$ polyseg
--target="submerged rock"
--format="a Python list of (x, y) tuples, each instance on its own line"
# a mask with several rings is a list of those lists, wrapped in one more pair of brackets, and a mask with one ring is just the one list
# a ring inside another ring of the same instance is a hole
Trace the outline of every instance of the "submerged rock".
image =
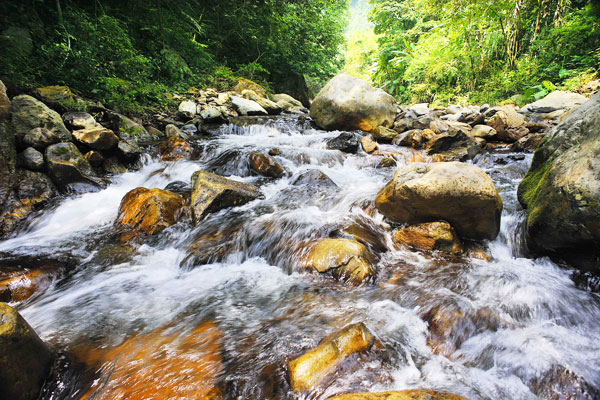
[(34, 400), (38, 398), (43, 382), (48, 372), (52, 358), (51, 353), (35, 332), (16, 310), (4, 303), (0, 303), (0, 398), (15, 400)]
[(119, 209), (119, 213), (116, 222), (119, 231), (138, 231), (150, 235), (158, 234), (166, 228), (176, 223), (185, 204), (184, 198), (176, 194), (165, 190), (157, 189), (148, 189), (141, 187), (128, 192), (122, 199)]
[(324, 338), (316, 348), (291, 361), (288, 365), (290, 385), (295, 392), (305, 392), (317, 386), (339, 367), (341, 363), (353, 354), (364, 352), (370, 349), (375, 342), (375, 338), (369, 331), (363, 323), (356, 323), (348, 326), (337, 332)]
[(396, 391), (376, 393), (355, 393), (332, 397), (327, 400), (467, 400), (466, 398), (457, 395), (430, 390), (420, 389), (414, 390)]
[(306, 263), (308, 267), (315, 270), (320, 273), (331, 272), (335, 278), (347, 281), (353, 284), (360, 284), (374, 278), (374, 271), (371, 265), (367, 248), (361, 243), (357, 241), (348, 239), (323, 239), (314, 244), (307, 256)]
[(327, 130), (355, 130), (372, 131), (380, 126), (391, 127), (394, 122), (396, 114), (396, 103), (394, 98), (380, 89), (373, 88), (369, 83), (346, 74), (342, 74), (333, 78), (317, 95), (311, 105), (310, 114), (320, 128)]
[(415, 225), (396, 231), (393, 235), (393, 240), (396, 245), (406, 245), (424, 250), (432, 251), (437, 250), (454, 254), (462, 253), (462, 246), (459, 239), (451, 225), (443, 221), (441, 222), (434, 222)]
[(253, 152), (249, 154), (249, 160), (250, 166), (254, 171), (261, 175), (274, 178), (279, 178), (284, 175), (284, 171), (283, 167), (272, 158), (264, 154)]
[(429, 164), (417, 163), (409, 164), (398, 169), (393, 178), (378, 194), (375, 203), (380, 212), (394, 222), (414, 224), (439, 220), (448, 221), (456, 230), (461, 237), (473, 239), (494, 239), (499, 232), (502, 207), (502, 201), (490, 177), (481, 169), (472, 165), (456, 162), (445, 162)]
[(242, 205), (256, 199), (261, 196), (260, 190), (252, 185), (233, 180), (205, 171), (197, 171), (192, 176), (192, 184), (191, 207), (193, 220), (196, 225), (208, 214), (226, 208)]

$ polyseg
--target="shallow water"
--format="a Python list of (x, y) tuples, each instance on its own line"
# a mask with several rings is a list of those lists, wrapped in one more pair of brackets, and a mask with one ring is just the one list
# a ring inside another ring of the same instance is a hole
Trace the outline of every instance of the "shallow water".
[[(165, 326), (185, 329), (206, 320), (214, 321), (223, 333), (224, 370), (220, 377), (227, 399), (291, 398), (324, 399), (332, 395), (355, 391), (374, 391), (426, 388), (451, 392), (472, 399), (536, 399), (539, 383), (555, 367), (567, 368), (593, 388), (600, 390), (600, 302), (597, 295), (575, 286), (569, 269), (559, 267), (547, 258), (527, 259), (521, 243), (524, 214), (516, 200), (516, 189), (532, 158), (521, 154), (488, 154), (475, 160), (493, 179), (504, 201), (501, 232), (496, 240), (484, 243), (493, 261), (459, 258), (392, 249), (389, 226), (377, 212), (372, 216), (364, 210), (393, 174), (394, 168), (376, 168), (380, 158), (363, 154), (349, 155), (326, 149), (324, 141), (340, 133), (314, 130), (307, 124), (289, 116), (254, 125), (224, 127), (220, 134), (201, 141), (201, 160), (166, 163), (149, 158), (141, 170), (115, 177), (107, 189), (67, 199), (37, 219), (16, 237), (0, 243), (0, 252), (41, 257), (65, 257), (75, 261), (76, 269), (41, 293), (18, 307), (24, 317), (58, 352), (66, 353), (87, 342), (107, 347), (121, 343), (126, 338)], [(133, 247), (120, 244), (112, 228), (122, 196), (138, 186), (163, 188), (172, 181), (189, 182), (192, 173), (205, 169), (260, 186), (264, 198), (210, 215), (196, 229), (185, 220)], [(363, 321), (384, 346), (375, 356), (359, 358), (357, 367), (338, 374), (328, 385), (303, 395), (293, 395), (285, 381), (285, 363), (315, 345), (326, 335), (351, 323)], [(297, 248), (307, 241), (339, 234), (344, 227), (357, 222), (380, 236), (376, 281), (356, 288), (304, 270), (298, 258)], [(273, 147), (281, 152), (275, 158), (289, 173), (278, 181), (251, 175), (246, 161), (251, 151), (266, 152)], [(90, 384), (78, 373), (70, 373), (67, 365), (64, 372), (46, 391), (44, 399), (77, 398)], [(226, 240), (209, 265), (188, 257), (188, 248), (197, 237), (224, 231)], [(437, 354), (432, 349), (431, 316), (455, 313), (461, 322), (450, 329)], [(336, 183), (338, 188), (290, 185), (296, 175), (310, 169), (320, 169)], [(399, 151), (397, 147), (382, 145), (379, 150)]]

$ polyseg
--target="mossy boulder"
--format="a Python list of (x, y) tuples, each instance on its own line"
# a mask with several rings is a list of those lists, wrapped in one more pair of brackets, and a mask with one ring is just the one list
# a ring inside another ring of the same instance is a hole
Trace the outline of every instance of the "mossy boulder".
[(380, 89), (374, 88), (367, 82), (344, 73), (333, 78), (318, 94), (312, 103), (310, 109), (310, 114), (318, 126), (326, 130), (355, 130), (372, 131), (380, 126), (391, 127), (394, 122), (396, 114), (396, 103), (394, 98)]
[(529, 170), (517, 189), (520, 202), (527, 211), (527, 242), (532, 249), (554, 253), (570, 252), (596, 254), (600, 251), (600, 152), (600, 93), (580, 107), (563, 122), (548, 133), (536, 150)]
[(151, 137), (150, 136), (146, 129), (140, 124), (125, 116), (118, 113), (113, 112), (109, 115), (112, 122), (113, 129), (118, 135), (120, 139), (125, 139), (138, 140), (143, 139)]
[(31, 327), (16, 310), (5, 303), (0, 303), (0, 398), (15, 400), (32, 400), (37, 399), (51, 363), (52, 357), (49, 350)]
[(22, 138), (31, 130), (35, 128), (45, 128), (57, 135), (63, 141), (71, 141), (71, 134), (65, 126), (61, 117), (56, 111), (52, 110), (39, 100), (27, 95), (20, 95), (12, 98), (12, 124), (17, 135)]

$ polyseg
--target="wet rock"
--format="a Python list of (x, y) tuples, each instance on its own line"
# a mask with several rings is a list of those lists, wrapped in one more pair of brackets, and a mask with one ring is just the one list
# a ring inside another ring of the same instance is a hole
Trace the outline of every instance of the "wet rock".
[(581, 94), (562, 91), (553, 91), (544, 98), (523, 107), (523, 110), (527, 112), (538, 113), (543, 113), (541, 114), (550, 113), (559, 110), (571, 109), (576, 108), (586, 102), (587, 98)]
[(116, 150), (118, 155), (120, 157), (128, 162), (136, 161), (143, 152), (141, 148), (134, 143), (122, 140), (118, 142)]
[(166, 228), (176, 223), (185, 204), (184, 198), (176, 194), (165, 190), (157, 189), (148, 189), (141, 187), (128, 192), (123, 198), (120, 205), (117, 219), (115, 223), (119, 232), (127, 232), (136, 231), (145, 233), (147, 235), (154, 235), (160, 233)]
[(73, 94), (71, 90), (68, 86), (62, 86), (57, 85), (53, 86), (50, 86), (38, 88), (36, 89), (37, 93), (44, 102), (51, 103), (57, 103), (70, 102), (74, 101)]
[(427, 154), (439, 154), (443, 156), (444, 160), (454, 161), (452, 160), (465, 161), (474, 158), (477, 154), (481, 153), (481, 149), (477, 143), (463, 132), (457, 131), (455, 132), (450, 132), (441, 135), (437, 135), (427, 142), (426, 148)]
[(311, 186), (315, 186), (338, 187), (326, 174), (319, 170), (315, 169), (310, 169), (312, 170), (305, 171), (301, 173), (293, 179), (292, 178), (291, 184), (297, 186), (306, 185)]
[(229, 226), (218, 230), (204, 233), (198, 236), (190, 246), (188, 250), (188, 254), (182, 265), (205, 265), (210, 263), (221, 262), (229, 255), (241, 250), (240, 243), (236, 240), (242, 224)]
[(532, 390), (540, 399), (573, 400), (588, 400), (600, 398), (600, 392), (596, 389), (581, 376), (566, 368), (559, 365), (554, 365), (542, 375), (533, 379), (531, 383)]
[(28, 299), (37, 293), (42, 291), (50, 286), (53, 280), (54, 276), (48, 272), (41, 269), (36, 269), (32, 270), (15, 271), (0, 279), (0, 301), (5, 302), (22, 302)]
[(189, 182), (179, 181), (173, 181), (175, 182), (170, 182), (164, 189), (165, 191), (169, 191), (176, 194), (189, 199), (191, 195), (191, 186)]
[(191, 202), (192, 216), (195, 224), (198, 225), (207, 214), (231, 207), (242, 205), (256, 199), (261, 196), (259, 189), (252, 185), (236, 181), (205, 171), (197, 171), (192, 176), (192, 191)]
[(279, 178), (284, 175), (284, 171), (283, 167), (272, 158), (266, 155), (260, 153), (252, 152), (249, 156), (249, 160), (250, 166), (254, 171), (261, 175), (274, 178)]
[(189, 143), (183, 139), (175, 136), (169, 138), (166, 142), (160, 145), (158, 149), (161, 154), (161, 158), (163, 161), (167, 161), (190, 160), (197, 159), (198, 155), (198, 151)]
[(377, 165), (376, 168), (393, 168), (397, 166), (397, 161), (392, 157), (383, 157)]
[(398, 169), (393, 178), (378, 194), (375, 203), (379, 211), (389, 219), (395, 222), (412, 224), (440, 220), (448, 221), (461, 237), (473, 239), (494, 239), (499, 232), (502, 201), (492, 181), (486, 173), (476, 166), (457, 162), (446, 162), (429, 164), (417, 163), (409, 164)]
[[(588, 254), (600, 251), (600, 225), (598, 221), (600, 209), (600, 141), (597, 133), (600, 126), (600, 93), (581, 106), (562, 123), (549, 132), (536, 150), (529, 170), (519, 186), (518, 193), (519, 202), (527, 209), (527, 243), (533, 249), (547, 252)], [(596, 266), (595, 271), (600, 271)]]
[(544, 136), (537, 134), (530, 134), (523, 137), (516, 142), (511, 146), (511, 151), (534, 151), (538, 146), (541, 142)]
[(45, 156), (49, 175), (52, 179), (54, 183), (63, 188), (72, 183), (79, 182), (83, 182), (90, 183), (94, 185), (98, 185), (98, 180), (95, 179), (96, 175), (88, 161), (86, 160), (73, 143), (59, 143), (50, 146), (46, 149)]
[(63, 115), (63, 120), (68, 127), (73, 130), (88, 129), (95, 128), (101, 126), (101, 125), (97, 123), (93, 116), (86, 112), (68, 112)]
[(311, 105), (310, 114), (319, 127), (326, 130), (355, 130), (372, 131), (380, 126), (389, 127), (393, 125), (396, 114), (396, 104), (394, 98), (380, 89), (373, 88), (369, 83), (346, 74), (342, 74), (333, 78), (318, 94)]
[(127, 172), (127, 168), (118, 160), (118, 158), (113, 156), (108, 158), (103, 161), (102, 166), (104, 172), (108, 174), (117, 175), (122, 174)]
[(355, 393), (332, 397), (327, 400), (468, 400), (465, 398), (457, 395), (430, 390), (418, 389), (416, 390), (395, 391), (376, 393)]
[(190, 123), (183, 126), (182, 125), (181, 132), (186, 136), (184, 137), (188, 137), (194, 135), (195, 135), (199, 132), (197, 127), (194, 123)]
[(169, 124), (165, 127), (165, 131), (167, 138), (171, 138), (173, 137), (182, 139), (187, 140), (189, 137), (181, 131), (182, 130), (175, 125), (173, 124)]
[(460, 240), (451, 225), (443, 221), (441, 222), (434, 222), (415, 225), (396, 231), (393, 235), (393, 242), (398, 246), (407, 245), (418, 249), (432, 251), (437, 250), (453, 254), (457, 254), (462, 252), (462, 246)]
[(45, 128), (52, 132), (59, 137), (61, 141), (68, 141), (72, 139), (71, 134), (65, 126), (59, 114), (49, 108), (43, 103), (30, 96), (24, 95), (13, 97), (12, 104), (12, 123), (18, 136), (22, 138), (30, 131), (35, 128)]
[(376, 150), (378, 147), (377, 143), (374, 142), (370, 137), (366, 136), (362, 138), (361, 137), (360, 143), (362, 148), (366, 153), (370, 153)]
[(178, 116), (179, 116), (186, 119), (191, 119), (196, 115), (197, 111), (197, 106), (195, 102), (190, 100), (185, 100), (180, 103), (178, 107)]
[(16, 310), (4, 303), (0, 303), (0, 397), (4, 399), (19, 400), (36, 400), (51, 363), (51, 353), (35, 332)]
[(271, 156), (279, 156), (280, 154), (280, 150), (276, 148), (273, 148), (269, 150), (268, 154)]
[(94, 150), (91, 150), (84, 155), (85, 159), (89, 162), (91, 166), (96, 167), (100, 167), (104, 161), (105, 160), (103, 155), (99, 152)]
[(334, 138), (327, 140), (326, 145), (328, 149), (333, 150), (338, 150), (347, 153), (357, 153), (359, 146), (359, 140), (356, 134), (349, 132), (344, 132)]
[(259, 96), (265, 98), (266, 96), (266, 90), (259, 84), (251, 80), (247, 79), (240, 79), (234, 88), (234, 91), (239, 94), (242, 95), (245, 90), (251, 90)]
[(396, 131), (391, 129), (384, 126), (380, 126), (370, 132), (376, 141), (384, 143), (390, 143), (400, 135)]
[(7, 119), (9, 118), (11, 105), (10, 101), (6, 93), (6, 88), (3, 82), (0, 79), (0, 120)]
[(254, 101), (267, 111), (269, 115), (276, 115), (280, 114), (283, 110), (278, 104), (270, 100), (260, 96), (253, 91), (249, 90), (244, 90), (241, 95), (246, 99)]
[(268, 115), (268, 112), (256, 102), (254, 101), (242, 98), (243, 97), (232, 96), (231, 99), (233, 105), (239, 114), (245, 116)]
[(34, 128), (25, 134), (23, 139), (23, 143), (34, 148), (39, 151), (43, 151), (49, 146), (61, 142), (60, 137), (56, 133), (49, 130), (45, 128)]
[(118, 144), (119, 138), (115, 135), (113, 131), (102, 127), (96, 127), (94, 128), (78, 130), (73, 132), (73, 137), (80, 143), (85, 145), (94, 150), (111, 150)]
[(374, 271), (370, 263), (369, 256), (367, 249), (364, 245), (357, 241), (348, 239), (323, 239), (314, 244), (307, 256), (306, 263), (307, 267), (315, 270), (320, 273), (331, 272), (336, 279), (340, 279), (357, 285), (372, 279), (374, 275)]
[(490, 126), (484, 125), (475, 125), (472, 130), (470, 136), (473, 138), (480, 138), (489, 139), (495, 137), (497, 133), (495, 129)]
[(276, 103), (280, 107), (281, 107), (284, 112), (289, 113), (307, 113), (308, 111), (301, 102), (289, 95), (281, 93), (283, 94), (274, 94), (269, 98)]
[(375, 338), (369, 331), (363, 323), (357, 323), (346, 327), (324, 338), (315, 349), (311, 350), (290, 362), (288, 365), (290, 384), (294, 392), (305, 392), (317, 386), (322, 382), (342, 364), (351, 355), (368, 351), (375, 342)]
[(146, 130), (142, 125), (125, 116), (115, 112), (111, 112), (109, 115), (111, 121), (114, 132), (116, 132), (120, 139), (125, 140), (129, 139), (132, 140), (138, 140), (150, 137), (149, 133)]
[(19, 160), (19, 164), (23, 166), (23, 167), (32, 171), (41, 171), (44, 167), (44, 155), (32, 147), (28, 147), (18, 156)]
[(101, 376), (95, 380), (88, 392), (83, 395), (82, 399), (106, 400), (123, 399), (190, 399), (223, 400), (218, 384), (224, 368), (221, 355), (222, 333), (214, 323), (206, 322), (199, 325), (188, 333), (182, 334), (174, 333), (166, 328), (162, 328), (128, 339), (118, 346), (108, 350), (102, 349), (87, 352), (81, 356), (90, 369), (100, 372)]
[(203, 121), (211, 123), (216, 122), (224, 122), (225, 120), (220, 109), (214, 106), (205, 106), (207, 107), (203, 107), (199, 114)]

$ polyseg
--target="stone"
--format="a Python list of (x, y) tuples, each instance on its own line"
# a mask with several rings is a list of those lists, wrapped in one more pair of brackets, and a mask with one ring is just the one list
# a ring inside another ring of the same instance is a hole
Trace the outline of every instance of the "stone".
[(523, 116), (516, 111), (513, 107), (507, 106), (502, 106), (500, 107), (495, 107), (491, 109), (487, 112), (496, 112), (487, 120), (487, 125), (495, 129), (499, 135), (504, 134), (505, 130), (511, 128), (519, 128), (525, 124), (525, 120)]
[(51, 103), (74, 102), (73, 94), (70, 88), (66, 86), (60, 86), (56, 85), (54, 86), (49, 86), (35, 89), (37, 93), (44, 102)]
[(269, 97), (274, 102), (280, 107), (281, 107), (284, 112), (289, 113), (304, 113), (308, 112), (302, 103), (291, 96), (287, 94), (282, 93), (280, 94), (275, 94)]
[(430, 113), (431, 111), (429, 108), (429, 104), (427, 103), (418, 103), (420, 104), (415, 104), (410, 107), (409, 106), (409, 111), (411, 111), (418, 117), (425, 115)]
[(120, 157), (128, 162), (132, 162), (138, 159), (143, 152), (141, 148), (134, 143), (124, 140), (120, 140), (117, 145), (116, 151), (119, 156)]
[(41, 171), (44, 167), (44, 157), (42, 153), (31, 147), (26, 148), (18, 157), (21, 165), (25, 168), (32, 171)]
[(249, 100), (255, 101), (257, 103), (262, 107), (271, 115), (276, 115), (280, 114), (283, 110), (278, 104), (270, 100), (260, 96), (251, 90), (245, 90), (241, 93), (243, 97)]
[(10, 100), (7, 95), (6, 90), (4, 83), (0, 80), (0, 120), (7, 119), (9, 118), (10, 114), (11, 104)]
[(369, 83), (346, 74), (342, 74), (335, 77), (317, 94), (310, 107), (310, 115), (319, 127), (326, 130), (355, 130), (372, 131), (380, 126), (391, 127), (394, 123), (396, 112), (396, 103), (394, 98), (380, 89), (373, 88)]
[(37, 293), (42, 291), (50, 286), (57, 272), (52, 273), (41, 268), (38, 269), (14, 271), (4, 275), (0, 280), (0, 301), (5, 302), (21, 302), (25, 301)]
[(192, 218), (197, 226), (206, 215), (223, 209), (242, 205), (260, 197), (262, 193), (255, 186), (233, 180), (205, 171), (196, 171), (192, 176), (192, 191), (191, 202)]
[(418, 389), (414, 390), (395, 391), (376, 393), (355, 393), (332, 397), (327, 400), (467, 400), (465, 397), (452, 394), (430, 390)]
[(462, 252), (462, 246), (460, 240), (451, 225), (446, 222), (438, 222), (424, 223), (410, 226), (406, 228), (394, 232), (392, 239), (394, 243), (398, 246), (406, 245), (412, 247), (423, 250), (432, 251), (438, 250), (446, 253), (457, 254)]
[(199, 132), (197, 127), (194, 123), (190, 123), (181, 127), (181, 131), (187, 139), (191, 136), (195, 135)]
[(63, 115), (63, 120), (68, 127), (73, 130), (85, 129), (89, 129), (94, 128), (101, 126), (101, 125), (97, 123), (93, 116), (86, 112), (68, 112)]
[(49, 130), (45, 128), (34, 128), (26, 133), (23, 139), (23, 143), (34, 148), (39, 151), (43, 151), (50, 145), (55, 144), (61, 142), (60, 137), (56, 133)]
[(80, 143), (85, 145), (94, 150), (111, 150), (119, 143), (119, 139), (112, 130), (101, 127), (94, 127), (96, 128), (84, 129), (75, 131), (72, 133), (74, 138)]
[(268, 115), (268, 112), (256, 102), (251, 100), (245, 99), (242, 97), (235, 96), (231, 96), (232, 103), (238, 113), (243, 116)]
[(397, 161), (392, 157), (383, 157), (377, 165), (376, 168), (393, 168), (397, 166)]
[(0, 398), (15, 400), (33, 400), (37, 399), (51, 364), (52, 356), (50, 351), (27, 322), (21, 316), (16, 310), (4, 303), (0, 303)]
[(496, 138), (504, 142), (509, 143), (513, 143), (519, 140), (523, 137), (529, 134), (529, 130), (524, 126), (517, 128), (507, 128), (497, 134)]
[(239, 94), (242, 95), (245, 90), (251, 90), (259, 96), (265, 98), (267, 94), (265, 89), (259, 84), (251, 80), (247, 79), (240, 79), (234, 88), (234, 91)]
[(550, 113), (559, 110), (567, 110), (575, 108), (585, 103), (588, 99), (581, 94), (557, 90), (550, 93), (544, 98), (524, 106), (523, 111), (528, 112), (545, 114), (546, 113)]
[(284, 175), (284, 171), (283, 167), (272, 158), (264, 154), (253, 152), (249, 156), (249, 161), (251, 169), (261, 175), (274, 178), (279, 178)]
[(187, 119), (191, 119), (196, 115), (197, 111), (197, 106), (195, 102), (196, 101), (188, 100), (184, 100), (179, 104), (178, 109), (178, 115), (182, 117)]
[(202, 234), (195, 239), (188, 249), (188, 254), (182, 265), (204, 265), (212, 263), (221, 262), (231, 254), (242, 250), (240, 244), (237, 240), (237, 235), (242, 226), (235, 224), (234, 226), (220, 227), (218, 231), (212, 231)]
[(459, 131), (451, 132), (449, 131), (448, 133), (437, 135), (427, 142), (426, 150), (429, 155), (438, 154), (442, 155), (445, 160), (454, 161), (452, 160), (465, 161), (474, 158), (476, 155), (481, 153), (481, 149), (477, 143), (463, 132)]
[(317, 169), (310, 169), (299, 174), (291, 181), (291, 185), (298, 186), (305, 185), (313, 187), (315, 186), (338, 187), (326, 174), (321, 171)]
[(172, 124), (168, 124), (165, 128), (166, 137), (168, 138), (172, 138), (173, 137), (182, 139), (186, 140), (189, 138), (188, 135), (183, 133), (176, 125)]
[(380, 126), (370, 132), (376, 141), (386, 143), (390, 143), (400, 135), (395, 131), (384, 126)]
[(495, 137), (497, 133), (495, 129), (490, 126), (486, 125), (480, 125), (475, 125), (472, 130), (469, 136), (472, 138), (481, 138), (488, 139), (493, 138)]
[(187, 333), (174, 333), (172, 329), (159, 328), (150, 332), (131, 337), (112, 349), (99, 348), (81, 352), (81, 361), (91, 369), (102, 374), (95, 380), (87, 393), (83, 394), (82, 400), (103, 400), (126, 399), (132, 400), (155, 399), (179, 399), (224, 400), (221, 391), (217, 386), (224, 369), (221, 353), (222, 333), (213, 322), (203, 322)]
[(181, 211), (185, 204), (183, 197), (174, 193), (164, 190), (154, 188), (150, 189), (139, 187), (127, 193), (123, 198), (120, 205), (117, 219), (115, 223), (119, 232), (128, 232), (135, 231), (142, 232), (147, 235), (154, 235), (160, 233), (166, 228), (174, 224), (178, 221)]
[(72, 183), (79, 182), (91, 183), (96, 186), (99, 182), (95, 179), (96, 175), (88, 161), (86, 160), (73, 143), (60, 143), (49, 146), (46, 150), (45, 157), (49, 175), (57, 186), (63, 188)]
[(359, 140), (356, 134), (349, 132), (344, 132), (334, 138), (330, 139), (326, 141), (326, 147), (331, 150), (338, 150), (347, 153), (357, 153), (359, 146)]
[(511, 151), (534, 151), (538, 147), (542, 140), (543, 136), (539, 134), (530, 134), (523, 137), (511, 145)]
[(442, 134), (448, 132), (449, 128), (448, 124), (442, 120), (436, 119), (429, 123), (429, 129), (430, 129), (436, 134)]
[(214, 106), (206, 106), (206, 107), (202, 109), (199, 113), (200, 117), (206, 122), (212, 123), (213, 122), (223, 122), (224, 120), (222, 113), (220, 109)]
[(424, 140), (422, 133), (423, 131), (419, 129), (411, 129), (413, 130), (406, 131), (397, 136), (392, 142), (394, 145), (407, 147), (411, 147), (415, 149), (421, 148)]
[(502, 201), (490, 177), (481, 169), (473, 165), (457, 162), (432, 163), (434, 164), (415, 163), (406, 165), (398, 169), (393, 178), (377, 195), (375, 205), (381, 213), (393, 222), (413, 224), (443, 220), (449, 222), (461, 238), (476, 239), (494, 239), (499, 232), (502, 207)]
[(166, 134), (153, 126), (149, 125), (145, 127), (145, 128), (150, 136), (154, 139), (164, 138), (166, 135)]
[(12, 123), (18, 136), (22, 138), (30, 131), (35, 128), (45, 128), (52, 132), (59, 137), (61, 141), (70, 141), (72, 137), (70, 133), (65, 126), (59, 114), (49, 108), (43, 103), (33, 97), (26, 95), (20, 95), (13, 98), (11, 110), (12, 114)]
[(365, 153), (371, 153), (376, 150), (377, 150), (378, 146), (370, 137), (366, 136), (362, 138), (361, 137), (360, 143), (362, 148)]
[(160, 145), (158, 149), (161, 154), (161, 160), (166, 161), (193, 160), (198, 158), (198, 151), (189, 143), (187, 141), (176, 136), (171, 136), (167, 141)]
[[(518, 187), (518, 199), (527, 211), (526, 239), (529, 246), (534, 250), (552, 253), (574, 253), (582, 256), (597, 252), (600, 248), (600, 225), (597, 220), (600, 213), (600, 142), (598, 131), (600, 125), (600, 94), (596, 94), (587, 102), (578, 108), (563, 122), (547, 133), (535, 152), (530, 168)], [(597, 266), (594, 271), (600, 271)]]
[(146, 130), (142, 125), (125, 116), (115, 112), (111, 112), (109, 116), (112, 123), (113, 131), (118, 135), (121, 140), (135, 140), (144, 139), (150, 137), (149, 133)]
[(366, 327), (363, 323), (356, 323), (348, 326), (324, 338), (317, 347), (307, 352), (301, 356), (293, 360), (288, 364), (289, 376), (289, 380), (293, 391), (299, 393), (305, 392), (314, 388), (327, 379), (328, 375), (333, 374), (346, 359), (354, 354), (363, 353), (369, 350), (375, 342), (375, 338)]
[(91, 150), (84, 155), (85, 159), (89, 162), (91, 166), (96, 167), (101, 167), (105, 159), (103, 155), (99, 152), (94, 150)]
[(370, 263), (369, 256), (367, 249), (363, 244), (357, 241), (348, 239), (322, 239), (314, 244), (310, 250), (306, 259), (306, 263), (307, 267), (320, 273), (331, 272), (336, 279), (340, 279), (351, 283), (357, 285), (372, 279), (374, 275), (374, 271)]
[(118, 158), (113, 156), (105, 159), (102, 163), (102, 168), (105, 173), (113, 175), (119, 175), (127, 172), (127, 168), (118, 160)]

